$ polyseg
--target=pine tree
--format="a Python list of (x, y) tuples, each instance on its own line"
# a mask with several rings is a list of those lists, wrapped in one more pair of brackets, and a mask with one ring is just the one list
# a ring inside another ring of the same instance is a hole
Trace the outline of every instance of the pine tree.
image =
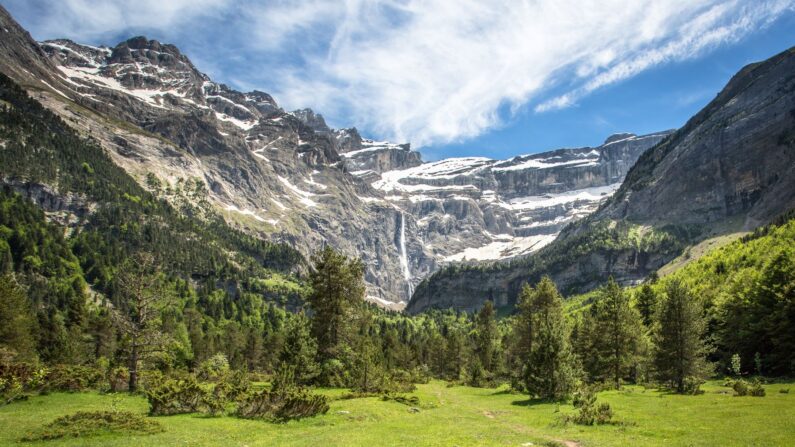
[(477, 316), (475, 322), (476, 332), (475, 336), (476, 340), (476, 353), (484, 370), (488, 373), (493, 373), (495, 369), (495, 357), (497, 338), (498, 335), (494, 307), (492, 301), (486, 301)]
[(524, 367), (525, 386), (528, 392), (543, 399), (561, 400), (570, 395), (576, 381), (576, 361), (570, 346), (570, 333), (563, 309), (562, 298), (555, 285), (549, 277), (543, 277), (533, 291), (529, 308), (533, 337), (533, 343)]
[(524, 387), (524, 379), (523, 370), (528, 361), (533, 348), (533, 317), (534, 313), (533, 304), (534, 289), (526, 283), (524, 283), (518, 297), (516, 306), (517, 312), (511, 329), (510, 346), (508, 350), (506, 363), (512, 383), (512, 386), (517, 389)]
[(307, 317), (302, 312), (287, 320), (284, 330), (284, 341), (279, 356), (279, 361), (292, 367), (294, 372), (295, 380), (298, 384), (305, 385), (311, 384), (315, 380), (319, 374), (320, 368), (316, 361), (317, 351), (317, 342), (311, 337), (310, 330), (310, 323)]
[(594, 368), (588, 371), (593, 380), (610, 380), (617, 390), (620, 386), (622, 378), (629, 376), (638, 359), (643, 331), (641, 325), (640, 315), (630, 304), (628, 295), (624, 293), (620, 286), (611, 277), (606, 285), (601, 289), (588, 317), (591, 321), (590, 334), (590, 354), (593, 361), (589, 362), (589, 367)]
[(645, 282), (641, 287), (637, 294), (636, 303), (636, 307), (642, 319), (643, 324), (648, 328), (652, 325), (657, 303), (657, 297), (649, 282)]
[(122, 267), (116, 279), (118, 294), (116, 298), (117, 307), (113, 315), (116, 326), (124, 337), (128, 348), (129, 391), (134, 393), (137, 389), (138, 367), (141, 360), (152, 354), (164, 351), (171, 340), (170, 336), (162, 331), (160, 325), (161, 312), (168, 303), (171, 297), (165, 286), (162, 276), (158, 272), (152, 255), (140, 253), (126, 262)]
[(18, 360), (34, 360), (36, 355), (34, 335), (35, 331), (35, 319), (26, 295), (24, 291), (17, 283), (12, 274), (0, 275), (0, 347), (12, 350)]
[(358, 260), (350, 260), (327, 245), (312, 257), (313, 269), (308, 276), (313, 290), (308, 299), (312, 312), (312, 334), (318, 342), (318, 356), (321, 363), (337, 358), (341, 355), (351, 330), (350, 324), (357, 309), (357, 305), (363, 301), (365, 288), (363, 281), (364, 265)]
[(706, 360), (708, 352), (707, 346), (703, 338), (706, 328), (706, 321), (702, 314), (702, 306), (689, 292), (681, 282), (675, 280), (668, 283), (665, 298), (661, 304), (655, 334), (656, 349), (655, 356), (655, 364), (658, 376), (661, 381), (666, 382), (679, 393), (686, 392), (686, 381), (691, 378), (696, 379), (702, 379), (708, 371)]

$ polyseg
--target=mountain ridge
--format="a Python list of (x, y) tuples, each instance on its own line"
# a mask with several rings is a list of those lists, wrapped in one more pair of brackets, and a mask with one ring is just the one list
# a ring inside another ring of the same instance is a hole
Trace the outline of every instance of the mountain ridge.
[(502, 306), (512, 307), (521, 284), (538, 280), (543, 275), (549, 275), (567, 293), (581, 293), (595, 288), (610, 275), (623, 284), (637, 283), (680, 254), (689, 245), (709, 237), (729, 232), (754, 229), (795, 207), (795, 182), (792, 175), (795, 157), (795, 49), (790, 49), (759, 63), (752, 64), (741, 70), (713, 100), (684, 126), (641, 155), (616, 194), (601, 204), (594, 213), (566, 227), (556, 241), (535, 254), (518, 260), (477, 269), (454, 267), (435, 273), (419, 285), (408, 307), (411, 313), (435, 307), (478, 308), (486, 298)]

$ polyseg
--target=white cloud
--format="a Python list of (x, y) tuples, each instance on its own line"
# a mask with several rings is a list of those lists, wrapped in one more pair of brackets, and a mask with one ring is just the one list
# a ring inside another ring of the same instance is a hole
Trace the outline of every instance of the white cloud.
[(89, 41), (132, 29), (166, 30), (187, 24), (199, 18), (216, 13), (232, 4), (234, 0), (8, 0), (8, 8), (14, 12), (18, 11), (28, 15), (31, 23), (26, 25), (32, 28), (34, 35), (65, 36), (82, 41)]
[[(276, 97), (289, 106), (311, 106), (326, 113), (334, 121), (357, 124), (389, 138), (412, 141), (416, 146), (454, 141), (476, 136), (501, 123), (500, 109), (514, 111), (533, 102), (538, 113), (572, 106), (587, 94), (659, 65), (694, 57), (720, 45), (735, 42), (794, 6), (791, 0), (745, 2), (710, 0), (597, 0), (499, 1), (460, 0), (456, 1), (409, 1), (402, 2), (348, 1), (327, 14), (312, 15), (306, 20), (326, 33), (333, 29), (333, 43), (322, 51), (303, 56), (305, 64), (286, 67), (274, 83)], [(294, 24), (288, 24), (283, 39), (296, 37)], [(328, 3), (312, 0), (313, 10), (325, 10)], [(295, 6), (302, 16), (307, 13), (302, 6)], [(554, 89), (564, 93), (549, 97)]]
[(89, 38), (127, 29), (158, 29), (165, 35), (216, 47), (205, 51), (192, 44), (198, 58), (229, 80), (238, 79), (237, 85), (254, 85), (273, 94), (286, 108), (313, 107), (336, 125), (356, 125), (371, 134), (395, 140), (409, 140), (416, 146), (465, 140), (501, 125), (505, 116), (529, 106), (538, 113), (570, 107), (586, 95), (660, 65), (701, 55), (719, 46), (734, 43), (794, 8), (795, 0), (433, 0), (142, 0), (7, 0), (18, 9), (31, 8), (27, 4), (41, 5), (38, 29), (62, 30), (65, 36)]

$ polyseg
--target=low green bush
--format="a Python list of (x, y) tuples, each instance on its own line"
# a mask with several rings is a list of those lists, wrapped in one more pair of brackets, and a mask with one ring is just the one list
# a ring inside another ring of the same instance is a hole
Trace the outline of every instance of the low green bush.
[(70, 415), (61, 417), (46, 425), (36, 432), (28, 434), (22, 438), (23, 442), (50, 440), (73, 437), (74, 438), (81, 438), (93, 436), (109, 432), (137, 434), (149, 434), (162, 432), (163, 428), (158, 422), (150, 420), (142, 415), (130, 412), (104, 411), (80, 412)]
[(700, 387), (706, 382), (702, 379), (697, 377), (689, 376), (684, 379), (684, 394), (693, 395), (697, 395), (705, 393)]
[(238, 404), (236, 416), (248, 419), (262, 419), (279, 422), (325, 414), (329, 409), (328, 399), (322, 395), (313, 394), (304, 388), (294, 387), (282, 387), (274, 390), (264, 390), (250, 394)]
[(573, 403), (574, 407), (578, 409), (577, 413), (570, 415), (564, 417), (564, 422), (571, 422), (581, 425), (598, 425), (611, 423), (613, 417), (613, 413), (609, 404), (605, 403), (597, 404), (597, 398), (593, 389), (585, 387), (574, 393)]
[(747, 396), (764, 397), (766, 394), (765, 390), (760, 379), (756, 378), (749, 382), (743, 379), (738, 379), (733, 382), (731, 386), (735, 392), (735, 396)]
[(50, 368), (44, 380), (44, 388), (48, 391), (55, 391), (76, 392), (85, 391), (91, 389), (98, 389), (103, 380), (104, 375), (102, 371), (96, 368), (86, 366), (74, 365), (56, 365)]
[(416, 406), (420, 404), (420, 399), (416, 396), (409, 396), (404, 394), (392, 393), (386, 393), (381, 396), (381, 401), (393, 401), (407, 405), (412, 406)]
[(228, 374), (230, 370), (228, 359), (224, 354), (218, 353), (201, 363), (198, 369), (197, 374), (199, 379), (207, 381), (213, 381), (218, 380)]
[(150, 386), (145, 390), (145, 394), (150, 406), (149, 415), (169, 415), (185, 413), (191, 413), (200, 411), (206, 407), (207, 397), (207, 393), (193, 375), (186, 375), (185, 376), (168, 378)]
[(17, 363), (9, 361), (0, 362), (0, 405), (8, 404), (15, 401), (27, 399), (31, 393), (38, 392), (42, 387), (48, 372), (47, 368), (39, 367), (30, 363)]

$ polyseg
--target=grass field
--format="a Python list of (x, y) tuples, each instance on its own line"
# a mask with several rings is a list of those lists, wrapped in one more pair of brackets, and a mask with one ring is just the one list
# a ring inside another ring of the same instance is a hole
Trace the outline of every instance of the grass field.
[[(444, 382), (436, 381), (420, 386), (415, 393), (421, 400), (420, 411), (415, 413), (407, 405), (370, 398), (332, 401), (330, 412), (324, 416), (281, 424), (224, 417), (184, 415), (151, 418), (162, 424), (165, 432), (141, 436), (107, 433), (92, 437), (23, 443), (19, 439), (57, 417), (83, 410), (109, 410), (116, 399), (116, 408), (145, 414), (148, 403), (141, 397), (102, 395), (97, 393), (57, 394), (42, 396), (0, 407), (0, 445), (97, 446), (140, 446), (144, 445), (193, 446), (405, 446), (513, 446), (546, 445), (586, 446), (795, 446), (795, 393), (779, 393), (780, 389), (795, 388), (795, 382), (766, 385), (767, 397), (733, 397), (731, 390), (709, 381), (701, 396), (679, 396), (636, 387), (600, 393), (599, 400), (610, 403), (620, 424), (600, 426), (562, 425), (560, 415), (573, 412), (572, 406), (532, 402), (522, 395), (511, 394), (502, 390), (447, 386)], [(341, 395), (343, 390), (324, 390), (332, 398)]]

